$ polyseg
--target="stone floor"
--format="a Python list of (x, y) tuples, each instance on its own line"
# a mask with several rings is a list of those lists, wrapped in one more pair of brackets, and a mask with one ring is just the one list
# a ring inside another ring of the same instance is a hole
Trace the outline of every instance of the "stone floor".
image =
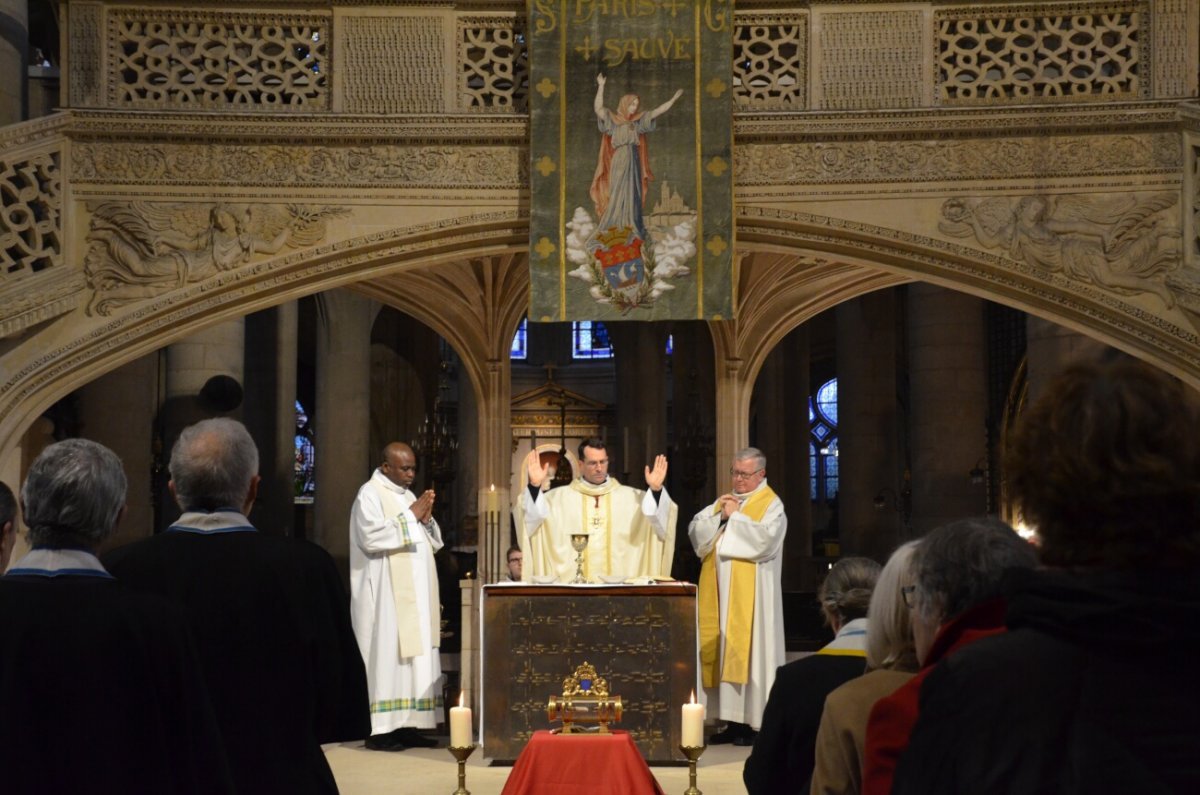
[[(359, 742), (325, 746), (325, 750), (342, 795), (450, 795), (457, 788), (457, 766), (445, 747), (434, 749), (408, 749), (402, 752), (369, 751)], [(709, 747), (699, 761), (697, 787), (706, 795), (743, 795), (745, 791), (741, 777), (742, 768), (750, 748), (722, 745)], [(472, 795), (500, 795), (511, 767), (487, 767), (478, 749), (468, 761), (466, 786)], [(650, 769), (667, 795), (682, 795), (688, 786), (688, 767), (655, 766)]]

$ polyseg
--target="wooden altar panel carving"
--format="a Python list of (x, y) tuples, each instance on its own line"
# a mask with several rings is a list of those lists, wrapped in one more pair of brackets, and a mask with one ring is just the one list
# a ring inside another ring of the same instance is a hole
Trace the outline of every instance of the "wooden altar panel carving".
[(608, 682), (610, 692), (623, 698), (625, 715), (614, 727), (629, 731), (643, 756), (651, 763), (680, 762), (680, 713), (696, 685), (696, 586), (682, 583), (647, 586), (568, 586), (500, 585), (484, 587), (482, 609), (483, 752), (488, 759), (514, 761), (536, 730), (555, 728), (545, 715), (548, 696), (561, 692), (563, 680), (585, 661), (591, 663)]

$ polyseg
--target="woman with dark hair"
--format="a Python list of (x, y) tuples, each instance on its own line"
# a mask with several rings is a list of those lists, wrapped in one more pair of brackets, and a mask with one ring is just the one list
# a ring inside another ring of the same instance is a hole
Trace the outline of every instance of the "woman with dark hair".
[(832, 567), (817, 594), (826, 625), (834, 631), (835, 639), (812, 655), (779, 667), (764, 711), (761, 729), (754, 740), (752, 753), (745, 763), (743, 779), (750, 795), (806, 793), (813, 770), (816, 736), (826, 696), (840, 685), (864, 673), (866, 663), (867, 611), (880, 571), (879, 563), (866, 558), (852, 557), (841, 560)]

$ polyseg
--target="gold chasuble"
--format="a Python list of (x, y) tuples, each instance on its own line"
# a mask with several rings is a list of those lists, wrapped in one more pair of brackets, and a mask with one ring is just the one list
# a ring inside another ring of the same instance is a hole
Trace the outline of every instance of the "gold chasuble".
[(408, 522), (407, 506), (398, 493), (373, 484), (380, 499), (385, 516), (394, 516), (401, 529), (405, 547), (387, 554), (396, 616), (400, 657), (416, 657), (427, 653), (429, 649), (439, 647), (440, 632), (434, 632), (432, 638), (424, 639), (418, 612), (421, 602), (416, 591), (413, 565), (426, 566), (429, 593), (424, 601), (430, 611), (428, 627), (440, 628), (438, 583), (432, 548), (423, 526), (418, 522)]
[[(576, 575), (575, 552), (571, 544), (571, 534), (586, 533), (590, 537), (583, 558), (584, 577), (594, 582), (602, 575), (626, 577), (669, 576), (674, 553), (674, 532), (677, 510), (665, 489), (660, 494), (658, 505), (651, 494), (621, 484), (610, 476), (602, 485), (593, 485), (581, 479), (541, 494), (538, 503), (544, 502), (542, 523), (520, 534), (525, 558), (525, 571), (532, 576), (556, 576), (559, 582), (571, 582)], [(651, 507), (659, 509), (654, 517), (645, 515), (643, 503), (648, 500)], [(656, 531), (655, 524), (660, 517), (667, 519), (660, 531)], [(525, 528), (526, 514), (522, 510), (518, 527)]]
[[(702, 681), (703, 687), (712, 688), (720, 681), (744, 685), (748, 680), (755, 600), (757, 564), (748, 560), (731, 560), (731, 577), (723, 665), (721, 658), (720, 611), (716, 553), (720, 543), (719, 538), (702, 562), (698, 595), (698, 612)], [(761, 522), (768, 508), (777, 496), (770, 487), (763, 487), (751, 495), (738, 510), (755, 522)], [(719, 513), (721, 509), (719, 503), (712, 507), (713, 513)]]

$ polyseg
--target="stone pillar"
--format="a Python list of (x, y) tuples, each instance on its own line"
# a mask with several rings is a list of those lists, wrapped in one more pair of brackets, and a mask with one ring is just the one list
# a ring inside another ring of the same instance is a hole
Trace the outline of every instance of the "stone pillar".
[(1035, 401), (1045, 388), (1045, 384), (1073, 362), (1092, 360), (1113, 349), (1108, 346), (1081, 333), (1033, 315), (1028, 315), (1026, 328), (1027, 338), (1027, 405)]
[(156, 519), (156, 529), (161, 531), (179, 516), (179, 510), (165, 487), (169, 476), (167, 469), (172, 448), (182, 429), (200, 420), (216, 416), (226, 416), (242, 420), (244, 378), (245, 319), (237, 318), (206, 328), (168, 347), (166, 353), (165, 400), (160, 407), (158, 435), (161, 440), (160, 466), (162, 473), (159, 486), (159, 510)]
[(0, 75), (7, 75), (0, 83), (0, 127), (23, 121), (27, 116), (27, 107), (28, 17), (28, 0), (0, 0), (0, 56)]
[(296, 302), (288, 302), (277, 307), (252, 314), (246, 318), (245, 421), (259, 448), (261, 482), (252, 520), (257, 529), (282, 535), (294, 535), (295, 495), (295, 402), (297, 398), (297, 343), (298, 309)]
[(157, 352), (142, 357), (102, 376), (77, 390), (81, 436), (109, 447), (121, 458), (127, 481), (127, 510), (113, 538), (104, 546), (110, 549), (152, 534), (154, 529), (154, 486), (153, 425), (148, 419), (156, 414), (158, 397), (155, 386), (159, 383), (159, 356)]
[(987, 508), (987, 486), (971, 483), (969, 474), (978, 462), (986, 468), (987, 438), (986, 420), (987, 400), (986, 352), (982, 299), (929, 284), (915, 283), (908, 286), (907, 335), (911, 406), (911, 442), (912, 526), (915, 537), (951, 520), (983, 514)]
[(316, 401), (313, 417), (315, 430), (316, 484), (313, 539), (331, 553), (344, 576), (348, 577), (349, 514), (358, 489), (370, 476), (375, 457), (368, 444), (369, 391), (370, 335), (378, 305), (358, 294), (344, 289), (333, 289), (317, 296), (316, 361), (317, 378)]
[(672, 576), (692, 582), (698, 581), (700, 564), (687, 537), (688, 524), (694, 515), (713, 500), (724, 481), (718, 480), (715, 474), (723, 469), (715, 459), (716, 443), (715, 395), (712, 338), (705, 321), (678, 321), (672, 324), (673, 343), (672, 384), (672, 414), (674, 449), (668, 477), (672, 497), (678, 506), (675, 553)]
[[(655, 455), (666, 452), (666, 411), (667, 395), (665, 346), (669, 332), (667, 324), (662, 322), (608, 323), (609, 335), (614, 347), (616, 378), (617, 427), (621, 443), (610, 450), (610, 473), (637, 488), (645, 488), (644, 467), (652, 464)], [(627, 437), (630, 450), (620, 449)]]
[[(871, 293), (844, 303), (836, 307), (837, 339), (836, 357), (839, 386), (839, 536), (842, 556), (861, 555), (883, 561), (907, 535), (903, 520), (903, 467), (898, 430), (905, 421), (897, 394), (897, 353), (896, 330), (899, 302), (895, 289)], [(873, 501), (883, 491), (886, 507), (876, 510)]]
[[(507, 573), (505, 554), (509, 545), (512, 497), (509, 491), (512, 474), (511, 403), (511, 365), (505, 340), (493, 341), (493, 348), (499, 351), (497, 358), (487, 360), (481, 369), (482, 383), (472, 385), (478, 390), (477, 431), (478, 441), (477, 466), (479, 474), (477, 494), (479, 515), (487, 515), (491, 503), (495, 505), (496, 519), (491, 527), (485, 520), (480, 526), (478, 565), (481, 578), (485, 584), (500, 581)], [(494, 501), (490, 494), (490, 486), (493, 482), (497, 488)]]

